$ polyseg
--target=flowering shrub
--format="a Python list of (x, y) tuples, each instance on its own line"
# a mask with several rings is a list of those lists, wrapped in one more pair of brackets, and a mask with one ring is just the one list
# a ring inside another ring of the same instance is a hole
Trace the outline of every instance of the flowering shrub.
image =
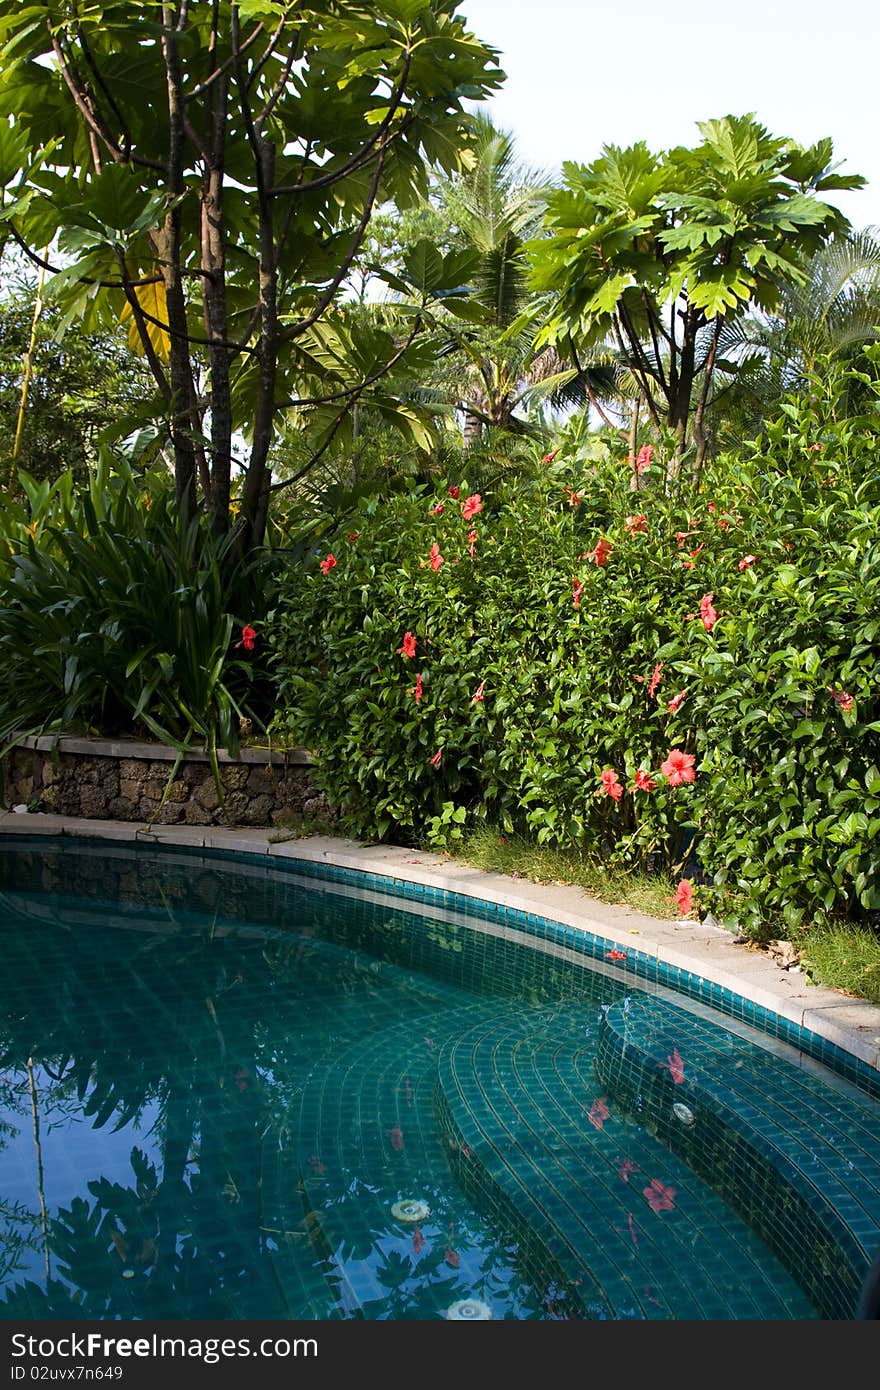
[(546, 843), (595, 849), (624, 864), (649, 863), (693, 882), (693, 901), (756, 928), (766, 922), (794, 927), (813, 910), (859, 915), (880, 909), (880, 760), (878, 754), (880, 659), (880, 485), (872, 461), (878, 430), (867, 421), (834, 424), (827, 401), (790, 405), (765, 441), (707, 471), (700, 493), (665, 494), (660, 479), (638, 492), (639, 514), (633, 515), (632, 463), (612, 449), (584, 460), (563, 445), (539, 480), (517, 481), (453, 507), (449, 488), (360, 504), (352, 541), (334, 540), (336, 567), (289, 574), (271, 622), (280, 697), (279, 728), (321, 753), (320, 778), (358, 836), (440, 842), (483, 820)]

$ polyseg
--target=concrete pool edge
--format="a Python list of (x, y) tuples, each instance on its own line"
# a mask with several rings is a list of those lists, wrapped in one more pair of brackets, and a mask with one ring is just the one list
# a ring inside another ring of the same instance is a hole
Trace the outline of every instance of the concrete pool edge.
[(790, 975), (765, 956), (737, 944), (726, 929), (693, 921), (656, 919), (630, 908), (599, 903), (577, 887), (538, 884), (477, 869), (437, 854), (392, 846), (364, 845), (352, 839), (325, 836), (283, 837), (277, 830), (153, 825), (82, 819), (38, 813), (1, 812), (0, 836), (67, 836), (266, 856), (271, 860), (330, 866), (393, 881), (404, 888), (418, 885), (531, 914), (602, 939), (612, 949), (645, 952), (669, 970), (688, 974), (725, 989), (813, 1034), (880, 1074), (880, 1007), (824, 987), (808, 985), (802, 974)]

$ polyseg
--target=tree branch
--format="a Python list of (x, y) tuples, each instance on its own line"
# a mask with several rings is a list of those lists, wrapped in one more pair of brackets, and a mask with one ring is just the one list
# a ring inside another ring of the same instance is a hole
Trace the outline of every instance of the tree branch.
[(314, 191), (333, 183), (358, 169), (368, 162), (372, 152), (381, 144), (384, 150), (387, 145), (383, 138), (388, 131), (403, 97), (410, 70), (412, 55), (408, 50), (405, 57), (402, 73), (397, 85), (391, 95), (389, 110), (372, 137), (363, 147), (344, 164), (332, 173), (285, 187), (277, 187), (272, 190), (272, 196), (280, 196), (306, 191)]
[(304, 332), (319, 319), (331, 302), (352, 264), (365, 234), (377, 195), (387, 146), (379, 151), (376, 160), (376, 167), (369, 189), (363, 213), (354, 233), (351, 245), (337, 273), (311, 313), (279, 335), (282, 341), (290, 341)]

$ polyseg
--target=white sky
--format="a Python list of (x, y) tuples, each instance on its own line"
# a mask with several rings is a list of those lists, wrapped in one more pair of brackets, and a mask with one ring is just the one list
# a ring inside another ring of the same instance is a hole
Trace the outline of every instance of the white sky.
[(501, 65), (509, 76), (499, 94), (481, 106), (499, 127), (514, 134), (520, 160), (553, 172), (565, 160), (590, 163), (606, 142), (625, 146), (643, 138), (653, 150), (699, 143), (696, 121), (752, 111), (774, 136), (787, 136), (806, 146), (827, 135), (833, 139), (835, 161), (843, 161), (840, 172), (863, 174), (870, 182), (860, 192), (828, 195), (857, 228), (880, 223), (880, 2), (874, 0), (740, 0), (728, 5), (704, 0), (544, 0), (461, 0), (459, 10), (477, 37), (501, 50)]

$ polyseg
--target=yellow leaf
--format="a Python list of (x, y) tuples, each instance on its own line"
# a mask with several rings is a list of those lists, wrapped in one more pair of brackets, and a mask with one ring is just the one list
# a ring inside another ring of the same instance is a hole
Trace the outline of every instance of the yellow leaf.
[[(135, 286), (133, 291), (141, 310), (150, 317), (144, 321), (144, 325), (152, 347), (161, 361), (168, 362), (170, 353), (170, 336), (167, 330), (168, 316), (165, 286), (161, 278), (156, 281)], [(128, 345), (132, 351), (144, 355), (144, 350), (140, 334), (131, 303), (127, 301), (120, 314), (120, 324), (130, 320), (128, 331)]]

